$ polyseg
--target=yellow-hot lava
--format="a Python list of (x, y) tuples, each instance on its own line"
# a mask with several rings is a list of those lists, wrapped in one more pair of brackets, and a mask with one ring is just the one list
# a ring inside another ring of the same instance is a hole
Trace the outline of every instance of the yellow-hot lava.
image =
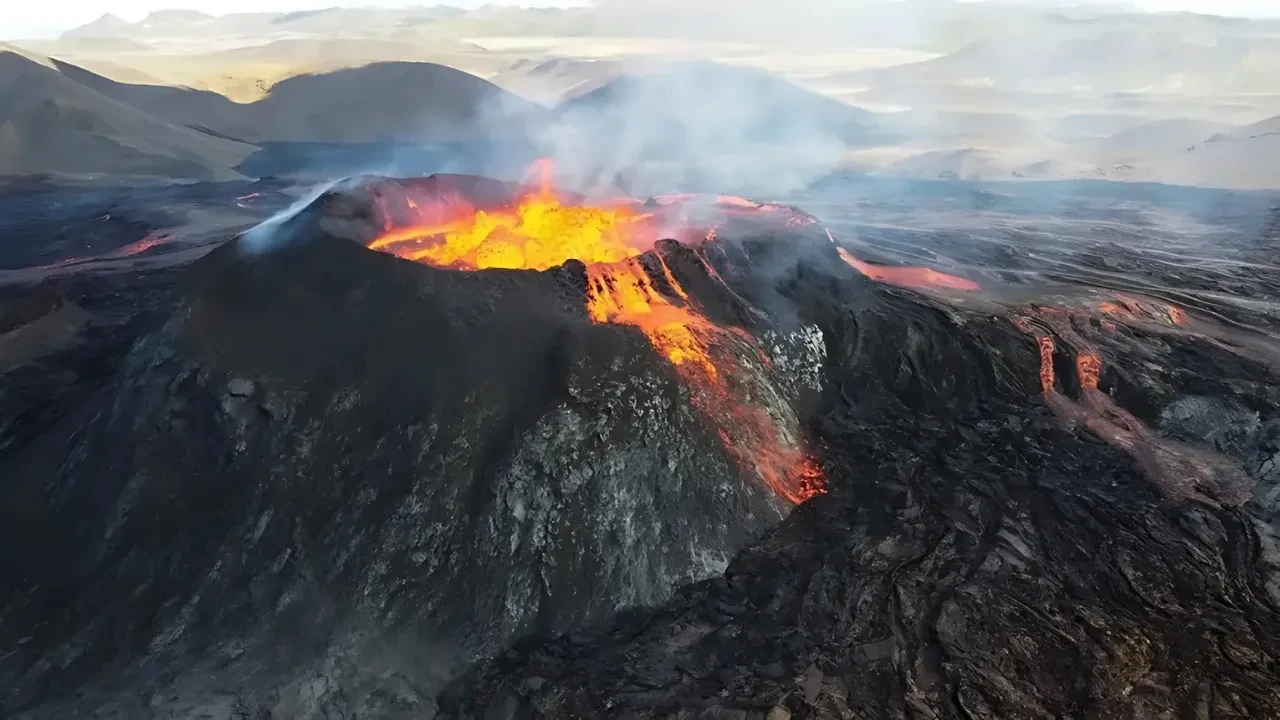
[(422, 204), (407, 196), (401, 213), (410, 216), (408, 224), (395, 224), (384, 206), (386, 229), (368, 247), (435, 266), (465, 270), (498, 269), (522, 269), (545, 270), (575, 258), (585, 263), (615, 263), (638, 255), (653, 242), (642, 222), (647, 217), (630, 206), (594, 207), (563, 204), (550, 185), (549, 177), (544, 176), (540, 185), (520, 198), (516, 206), (485, 210), (478, 209), (462, 197), (453, 196)]
[[(635, 203), (615, 202), (602, 208), (564, 202), (551, 186), (549, 164), (534, 166), (541, 176), (536, 184), (527, 186), (513, 204), (480, 210), (459, 193), (439, 193), (426, 200), (389, 193), (378, 198), (385, 229), (368, 247), (434, 266), (460, 270), (509, 269), (546, 270), (572, 259), (582, 261), (587, 267), (586, 311), (592, 322), (636, 326), (655, 349), (672, 364), (689, 389), (693, 405), (716, 425), (726, 449), (738, 462), (753, 469), (772, 490), (796, 504), (826, 490), (821, 472), (794, 440), (788, 440), (765, 409), (743, 399), (743, 394), (734, 390), (749, 373), (741, 357), (766, 357), (752, 336), (739, 328), (720, 327), (698, 311), (662, 255), (654, 251), (649, 269), (640, 256), (655, 245), (656, 231)], [(703, 256), (698, 256), (712, 278), (719, 277)], [(754, 205), (745, 200), (730, 204), (739, 209)]]

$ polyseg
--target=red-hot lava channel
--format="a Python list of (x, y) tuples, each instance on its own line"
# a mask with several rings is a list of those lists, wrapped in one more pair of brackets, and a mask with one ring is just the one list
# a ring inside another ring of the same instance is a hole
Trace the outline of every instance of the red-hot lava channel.
[[(752, 370), (745, 359), (766, 357), (756, 341), (742, 329), (718, 326), (699, 311), (659, 254), (662, 286), (645, 270), (638, 257), (659, 239), (650, 217), (634, 200), (593, 207), (565, 203), (551, 187), (549, 164), (537, 164), (538, 182), (524, 187), (515, 204), (495, 209), (479, 209), (462, 194), (443, 192), (425, 198), (389, 191), (378, 198), (384, 222), (383, 232), (368, 247), (441, 268), (469, 271), (497, 268), (544, 270), (576, 258), (587, 266), (586, 310), (592, 322), (634, 326), (670, 362), (689, 389), (694, 406), (715, 424), (728, 453), (784, 498), (796, 504), (825, 491), (825, 482), (816, 464), (806, 454), (801, 441), (789, 438), (763, 407), (741, 397), (735, 389), (750, 381)], [(716, 202), (740, 210), (757, 205), (744, 200), (737, 204), (718, 197)], [(392, 222), (391, 218), (407, 218), (412, 222)]]
[(167, 231), (158, 230), (150, 233), (138, 240), (101, 255), (76, 257), (67, 258), (51, 265), (43, 266), (47, 269), (54, 269), (96, 261), (122, 259), (141, 254), (152, 248), (172, 240), (173, 236)]
[(873, 265), (860, 260), (841, 247), (837, 247), (837, 252), (844, 262), (868, 278), (876, 281), (913, 289), (941, 288), (964, 291), (975, 291), (980, 289), (979, 284), (968, 279), (944, 273), (926, 267)]
[[(1045, 402), (1055, 415), (1071, 424), (1083, 426), (1101, 440), (1131, 456), (1141, 471), (1166, 496), (1177, 499), (1194, 499), (1213, 506), (1244, 504), (1251, 496), (1252, 484), (1238, 466), (1224, 456), (1161, 437), (1099, 388), (1102, 358), (1069, 324), (1069, 315), (1055, 308), (1040, 308), (1037, 317), (1015, 315), (1011, 318), (1017, 329), (1036, 338), (1040, 358), (1039, 377)], [(1057, 391), (1053, 360), (1056, 347), (1053, 335), (1047, 327), (1076, 349), (1075, 363), (1080, 399), (1076, 402)], [(1185, 317), (1177, 307), (1167, 314), (1170, 322), (1178, 325)], [(1138, 320), (1141, 314), (1130, 308), (1124, 319)]]

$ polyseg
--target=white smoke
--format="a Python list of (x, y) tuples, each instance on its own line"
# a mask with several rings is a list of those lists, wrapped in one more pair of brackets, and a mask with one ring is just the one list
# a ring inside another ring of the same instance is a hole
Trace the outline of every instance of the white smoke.
[(280, 246), (285, 240), (282, 232), (287, 223), (327, 192), (340, 186), (344, 186), (358, 182), (355, 178), (345, 177), (318, 184), (310, 189), (291, 205), (243, 233), (237, 247), (244, 253), (254, 255), (268, 251)]
[(760, 71), (701, 62), (685, 63), (651, 62), (632, 66), (624, 75), (599, 88), (565, 102), (554, 111), (554, 119), (532, 138), (541, 151), (555, 161), (559, 173), (578, 180), (588, 192), (613, 187), (633, 195), (688, 191), (779, 194), (793, 190), (837, 167), (845, 149), (864, 141), (874, 131), (867, 114)]

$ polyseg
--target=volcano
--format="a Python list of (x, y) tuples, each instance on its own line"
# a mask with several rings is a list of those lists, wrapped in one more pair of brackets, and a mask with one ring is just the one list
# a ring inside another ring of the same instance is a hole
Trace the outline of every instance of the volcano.
[[(1061, 295), (1050, 304), (1007, 293), (980, 270), (876, 264), (813, 216), (787, 205), (710, 194), (596, 199), (556, 188), (546, 164), (521, 183), (450, 174), (411, 179), (364, 177), (337, 184), (206, 254), (146, 300), (148, 316), (87, 381), (67, 363), (94, 340), (5, 374), (30, 391), (0, 398), (26, 425), (0, 436), (6, 494), (0, 508), (0, 681), (3, 714), (24, 717), (733, 717), (901, 717), (914, 707), (938, 717), (1141, 716), (1206, 707), (1228, 718), (1280, 713), (1272, 651), (1280, 637), (1275, 488), (1280, 487), (1280, 384), (1268, 336), (1204, 311), (1137, 294)], [(47, 286), (0, 306), (0, 352), (71, 306), (92, 318), (119, 290)]]

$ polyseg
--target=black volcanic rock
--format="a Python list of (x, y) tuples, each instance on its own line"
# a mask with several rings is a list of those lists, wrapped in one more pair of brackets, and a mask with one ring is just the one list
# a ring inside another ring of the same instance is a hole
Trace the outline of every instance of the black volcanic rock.
[[(756, 388), (798, 419), (830, 489), (791, 513), (729, 457), (673, 370), (634, 328), (589, 323), (583, 305), (587, 269), (577, 261), (543, 272), (451, 273), (363, 249), (374, 233), (366, 185), (345, 186), (207, 256), (179, 281), (136, 277), (147, 312), (91, 365), (84, 358), (96, 341), (11, 372), (38, 403), (0, 392), (1, 410), (25, 413), (0, 435), (0, 714), (31, 719), (83, 717), (219, 718), (388, 717), (728, 717), (732, 718), (1269, 717), (1280, 715), (1275, 650), (1280, 641), (1280, 381), (1266, 335), (1189, 306), (1180, 324), (1136, 303), (1129, 319), (1005, 301), (995, 292), (954, 297), (876, 284), (842, 263), (823, 229), (798, 213), (749, 213), (726, 220), (708, 244), (663, 241), (637, 261), (654, 277), (664, 264), (712, 320), (750, 333), (764, 353)], [(1060, 411), (1086, 392), (1072, 371), (1086, 347), (1102, 358), (1097, 392), (1145, 427), (1141, 441), (1190, 448), (1236, 470), (1252, 492), (1244, 505), (1169, 494), (1136, 455), (1104, 442), (1083, 400), (1075, 416)], [(13, 304), (17, 324), (66, 302), (106, 315), (111, 306), (65, 287)], [(1051, 393), (1042, 392), (1038, 340), (1010, 321), (1016, 312), (1059, 341), (1048, 359), (1059, 375)], [(511, 188), (491, 181), (443, 177), (388, 184), (453, 186), (500, 204)]]
[[(129, 714), (139, 692), (161, 716), (235, 697), (287, 717), (310, 715), (310, 673), (323, 673), (330, 693), (386, 692), (387, 671), (403, 686), (396, 702), (351, 700), (377, 714), (427, 711), (440, 676), (466, 660), (499, 651), (521, 635), (564, 631), (606, 618), (621, 607), (659, 603), (682, 585), (718, 572), (732, 555), (783, 516), (788, 505), (728, 455), (714, 427), (693, 407), (673, 368), (631, 327), (592, 324), (585, 313), (581, 262), (544, 272), (459, 273), (419, 265), (363, 248), (370, 216), (366, 199), (352, 191), (327, 193), (306, 210), (274, 226), (271, 248), (245, 237), (217, 249), (190, 269), (178, 307), (162, 328), (138, 341), (98, 395), (9, 458), (0, 545), (17, 564), (7, 570), (0, 637), (18, 647), (0, 665), (6, 714), (41, 704), (36, 717), (92, 712)], [(787, 371), (770, 395), (800, 404), (821, 365), (822, 343), (795, 341), (782, 326), (761, 336), (773, 363)], [(367, 663), (393, 645), (413, 649), (413, 669)], [(726, 314), (738, 302), (724, 286), (690, 282), (690, 292), (715, 289)], [(675, 244), (664, 247), (677, 273), (695, 270)]]
[[(723, 577), (685, 588), (663, 607), (625, 612), (608, 623), (561, 637), (530, 640), (478, 666), (442, 693), (441, 718), (783, 718), (1280, 717), (1280, 545), (1277, 533), (1277, 385), (1247, 359), (1223, 353), (1211, 342), (1167, 336), (1164, 347), (1141, 334), (1111, 341), (1144, 348), (1162, 361), (1104, 377), (1104, 386), (1129, 401), (1136, 385), (1171, 402), (1153, 415), (1184, 440), (1232, 451), (1256, 481), (1252, 503), (1235, 510), (1166, 501), (1131, 461), (1084, 430), (1066, 427), (1030, 396), (1036, 386), (1034, 346), (1017, 338), (1006, 321), (893, 295), (844, 297), (834, 289), (823, 326), (829, 347), (826, 409), (812, 429), (832, 490), (795, 511), (778, 529), (736, 557)], [(1260, 425), (1256, 411), (1207, 398), (1247, 397), (1271, 419)], [(827, 290), (812, 276), (795, 291), (817, 299)], [(1213, 375), (1189, 372), (1215, 356)]]

